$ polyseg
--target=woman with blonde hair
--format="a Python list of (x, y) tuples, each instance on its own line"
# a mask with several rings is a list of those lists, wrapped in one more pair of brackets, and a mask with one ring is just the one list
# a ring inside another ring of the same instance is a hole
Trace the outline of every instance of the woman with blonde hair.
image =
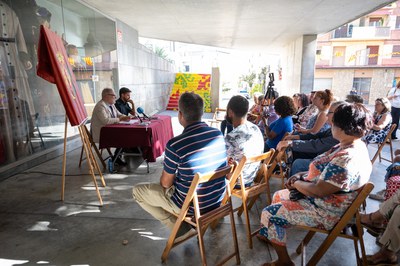
[(313, 104), (317, 107), (318, 111), (317, 115), (312, 117), (309, 121), (306, 128), (302, 127), (296, 123), (295, 127), (297, 132), (301, 134), (315, 134), (321, 131), (324, 131), (330, 127), (327, 121), (327, 115), (330, 105), (333, 100), (333, 95), (331, 90), (327, 90), (321, 91), (317, 91), (314, 96), (313, 100)]

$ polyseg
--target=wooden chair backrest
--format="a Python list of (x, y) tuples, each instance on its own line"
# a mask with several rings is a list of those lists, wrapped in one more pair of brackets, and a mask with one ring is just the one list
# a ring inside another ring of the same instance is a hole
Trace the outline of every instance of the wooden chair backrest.
[[(389, 131), (388, 132), (382, 143), (377, 143), (378, 145), (378, 149), (371, 160), (371, 164), (374, 164), (375, 160), (379, 157), (381, 162), (381, 159), (383, 159), (390, 162), (393, 162), (393, 149), (391, 140), (391, 136), (397, 125), (396, 124), (392, 124)], [(385, 159), (387, 158), (381, 158), (381, 151), (386, 144), (387, 142), (390, 146), (391, 160)]]
[(372, 182), (368, 182), (357, 190), (358, 194), (341, 218), (338, 222), (337, 225), (341, 222), (348, 224), (353, 217), (362, 205), (374, 187), (374, 185)]
[(383, 142), (381, 143), (385, 144), (388, 140), (391, 140), (391, 136), (397, 125), (396, 124), (392, 124)]
[[(193, 179), (190, 187), (188, 191), (184, 202), (181, 209), (181, 216), (183, 211), (184, 213), (183, 217), (185, 217), (188, 211), (189, 211), (189, 207), (193, 201), (193, 204), (196, 215), (200, 216), (200, 212), (198, 203), (197, 192), (196, 192), (198, 185), (207, 182), (214, 180), (221, 177), (230, 175), (234, 169), (235, 167), (229, 165), (217, 171), (210, 172), (204, 174), (196, 173)], [(226, 186), (227, 190), (226, 192), (229, 197), (231, 192), (229, 185)], [(229, 184), (228, 181), (227, 184)]]
[[(225, 256), (218, 265), (221, 265), (226, 262), (231, 258), (236, 257), (236, 263), (240, 265), (240, 258), (236, 231), (232, 206), (229, 182), (225, 181), (226, 193), (225, 199), (227, 204), (223, 204), (217, 208), (206, 213), (201, 214), (200, 212), (199, 203), (197, 195), (197, 189), (198, 185), (219, 178), (229, 176), (234, 171), (235, 165), (223, 167), (222, 169), (204, 174), (196, 173), (193, 179), (190, 187), (176, 222), (169, 237), (161, 258), (162, 262), (165, 262), (172, 248), (192, 237), (197, 235), (199, 244), (200, 253), (203, 265), (207, 265), (205, 251), (203, 236), (208, 227), (213, 221), (217, 221), (222, 218), (228, 215), (230, 216), (234, 250), (233, 252)], [(196, 232), (177, 242), (175, 242), (177, 233), (183, 221), (186, 222), (196, 227)], [(194, 217), (187, 215), (189, 208), (192, 203), (194, 208)]]
[[(258, 162), (262, 162), (264, 163), (260, 165), (260, 168), (257, 174), (257, 176), (262, 176), (260, 177), (264, 178), (264, 182), (267, 182), (268, 177), (267, 176), (267, 171), (266, 167), (270, 162), (272, 157), (276, 150), (272, 149), (271, 148), (268, 152), (262, 153), (262, 154), (250, 157), (243, 156), (232, 174), (230, 181), (230, 189), (233, 190), (236, 184), (238, 179), (241, 175), (244, 167), (247, 164)], [(241, 186), (244, 187), (243, 179), (239, 179), (241, 183)]]
[(221, 108), (216, 108), (214, 113), (213, 120), (221, 122), (221, 121), (225, 120), (226, 111), (228, 110)]
[[(330, 231), (306, 226), (296, 226), (296, 228), (310, 231), (306, 236), (302, 242), (298, 247), (296, 251), (299, 255), (303, 251), (303, 261), (302, 265), (305, 265), (305, 261), (304, 250), (306, 245), (311, 239), (313, 235), (312, 232), (319, 232), (328, 234), (328, 235), (309, 261), (308, 261), (307, 265), (317, 265), (319, 261), (332, 244), (337, 237), (342, 237), (349, 238), (353, 239), (356, 246), (356, 241), (359, 241), (361, 243), (361, 247), (363, 260), (365, 263), (365, 250), (362, 237), (362, 229), (358, 229), (356, 235), (350, 236), (346, 234), (341, 233), (346, 226), (350, 223), (353, 217), (356, 217), (356, 226), (360, 228), (361, 226), (360, 219), (359, 210), (362, 205), (374, 187), (373, 183), (368, 182), (357, 190), (358, 194), (351, 204), (336, 224)], [(358, 257), (358, 248), (359, 247), (355, 247), (355, 251)], [(360, 258), (357, 258), (358, 261)]]

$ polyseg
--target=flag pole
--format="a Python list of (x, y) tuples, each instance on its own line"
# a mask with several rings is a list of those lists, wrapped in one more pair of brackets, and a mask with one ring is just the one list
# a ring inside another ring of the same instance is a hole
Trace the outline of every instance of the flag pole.
[(61, 201), (64, 201), (65, 182), (66, 168), (66, 157), (67, 149), (66, 151), (67, 135), (67, 127), (68, 119), (66, 114), (65, 119), (64, 137), (64, 152), (63, 157), (62, 174), (62, 186), (61, 197)]

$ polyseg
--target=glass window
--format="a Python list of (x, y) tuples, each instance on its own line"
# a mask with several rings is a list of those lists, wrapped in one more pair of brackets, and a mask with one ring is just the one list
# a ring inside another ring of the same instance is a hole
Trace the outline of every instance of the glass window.
[(400, 57), (400, 45), (393, 45), (392, 56), (393, 57)]
[(381, 27), (383, 22), (383, 18), (381, 17), (371, 17), (369, 20), (369, 26)]
[[(41, 24), (56, 32), (64, 40), (69, 59), (80, 87), (89, 116), (94, 105), (99, 99), (101, 89), (105, 87), (113, 87), (113, 73), (117, 73), (115, 29), (115, 22), (75, 1), (47, 0), (10, 0), (0, 2), (0, 12), (6, 15), (0, 16), (1, 23), (5, 26), (0, 28), (2, 38), (0, 40), (0, 167), (63, 142), (64, 138), (65, 111), (56, 87), (36, 75), (37, 55), (37, 48)], [(78, 133), (76, 128), (68, 128), (68, 137), (75, 137)]]
[(364, 100), (364, 104), (368, 104), (369, 102), (369, 98), (371, 82), (371, 78), (354, 78), (353, 81), (353, 90), (357, 92), (357, 94), (361, 96)]

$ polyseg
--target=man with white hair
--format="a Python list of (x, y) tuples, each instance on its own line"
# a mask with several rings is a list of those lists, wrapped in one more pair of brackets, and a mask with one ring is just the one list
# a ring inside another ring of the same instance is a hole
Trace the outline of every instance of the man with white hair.
[[(102, 92), (102, 99), (95, 106), (92, 114), (91, 123), (91, 130), (93, 141), (98, 144), (100, 137), (100, 131), (102, 127), (108, 124), (113, 124), (117, 123), (121, 121), (129, 121), (130, 117), (124, 115), (118, 111), (114, 105), (116, 100), (116, 95), (113, 89), (109, 88), (105, 88)], [(118, 158), (114, 161), (120, 165), (125, 165), (127, 163)], [(118, 154), (119, 150), (120, 149), (116, 149), (115, 154)]]

